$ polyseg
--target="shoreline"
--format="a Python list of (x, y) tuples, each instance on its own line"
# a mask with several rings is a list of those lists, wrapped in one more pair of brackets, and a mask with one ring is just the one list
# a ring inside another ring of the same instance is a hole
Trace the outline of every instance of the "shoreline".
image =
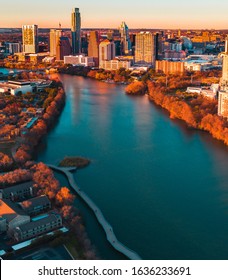
[[(225, 146), (228, 146), (228, 137), (227, 132), (228, 128), (226, 119), (220, 117), (215, 113), (213, 112), (218, 106), (212, 103), (216, 100), (210, 100), (204, 97), (199, 96), (197, 97), (202, 103), (199, 107), (201, 107), (204, 102), (209, 104), (208, 107), (212, 104), (213, 109), (206, 112), (206, 110), (202, 113), (200, 117), (198, 117), (194, 110), (194, 106), (185, 101), (179, 99), (179, 97), (170, 95), (160, 90), (155, 88), (154, 91), (150, 90), (146, 93), (150, 101), (157, 106), (163, 109), (169, 113), (169, 119), (177, 119), (183, 121), (186, 127), (193, 129), (197, 131), (206, 132), (215, 139), (222, 142)], [(173, 108), (176, 107), (176, 110)]]
[[(131, 93), (127, 93), (125, 90), (125, 94), (126, 94), (130, 96), (140, 96), (147, 95), (150, 101), (151, 102), (152, 102), (157, 106), (161, 108), (167, 110), (165, 111), (169, 113), (169, 118), (172, 119), (178, 119), (184, 122), (185, 125), (189, 128), (193, 129), (197, 131), (206, 132), (210, 135), (215, 139), (219, 141), (222, 141), (225, 146), (228, 146), (228, 138), (227, 140), (223, 137), (217, 136), (216, 133), (212, 132), (207, 129), (203, 128), (200, 124), (192, 125), (188, 123), (185, 119), (184, 115), (181, 117), (176, 117), (171, 116), (171, 110), (163, 106), (154, 100), (149, 90), (144, 89), (144, 93), (139, 93), (135, 94)], [(78, 76), (86, 78), (89, 78), (93, 80), (100, 81), (100, 82), (113, 84), (117, 86), (120, 85), (128, 86), (134, 84), (134, 80), (133, 82), (120, 82), (112, 80), (106, 79), (108, 80), (102, 80), (95, 78), (97, 77), (93, 77), (86, 75), (86, 76), (70, 73), (62, 72), (58, 72), (58, 74), (63, 74), (73, 76)], [(169, 95), (164, 92), (160, 92), (159, 88), (157, 93), (160, 93), (164, 95), (164, 96)], [(212, 115), (219, 118), (217, 114)], [(183, 101), (187, 106), (188, 104), (188, 103), (184, 101)], [(179, 90), (179, 88), (176, 88), (175, 91)], [(144, 83), (146, 87), (147, 87), (146, 83)], [(224, 127), (225, 131), (226, 127)]]
[(78, 187), (71, 172), (76, 170), (76, 168), (68, 167), (70, 168), (62, 167), (58, 167), (54, 165), (49, 164), (45, 164), (52, 169), (63, 173), (67, 178), (70, 186), (91, 209), (96, 217), (97, 221), (98, 221), (105, 232), (106, 234), (106, 238), (114, 249), (118, 251), (127, 257), (132, 260), (141, 260), (141, 258), (137, 253), (130, 249), (120, 242), (118, 240), (115, 235), (111, 226), (107, 221), (104, 216), (102, 212), (99, 208), (87, 194)]

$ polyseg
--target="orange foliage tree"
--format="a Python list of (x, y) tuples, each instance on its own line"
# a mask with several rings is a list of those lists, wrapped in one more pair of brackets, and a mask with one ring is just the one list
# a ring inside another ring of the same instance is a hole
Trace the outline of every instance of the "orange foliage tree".
[(130, 95), (141, 95), (145, 94), (147, 88), (146, 87), (145, 83), (140, 81), (136, 81), (130, 84), (126, 87), (125, 92)]

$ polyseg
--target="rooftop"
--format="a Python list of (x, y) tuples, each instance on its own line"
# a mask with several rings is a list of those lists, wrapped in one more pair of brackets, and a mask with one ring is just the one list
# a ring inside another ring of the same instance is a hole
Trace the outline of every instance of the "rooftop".
[(23, 209), (27, 211), (31, 210), (36, 207), (39, 206), (45, 205), (50, 203), (50, 202), (47, 196), (46, 195), (42, 195), (42, 196), (35, 197), (22, 202), (20, 204), (22, 208)]
[(8, 222), (12, 221), (15, 218), (19, 215), (25, 215), (27, 214), (14, 203), (7, 199), (0, 199), (0, 216), (7, 219)]
[(22, 225), (18, 227), (22, 232), (31, 230), (32, 229), (36, 228), (41, 226), (52, 222), (56, 222), (57, 221), (59, 217), (61, 217), (58, 213), (54, 212), (50, 212), (47, 216), (44, 216), (44, 218)]
[(1, 191), (5, 192), (3, 193), (7, 195), (15, 192), (22, 191), (27, 189), (33, 187), (34, 183), (33, 181), (28, 181), (30, 182), (26, 182), (19, 184), (13, 186), (0, 189), (0, 191)]

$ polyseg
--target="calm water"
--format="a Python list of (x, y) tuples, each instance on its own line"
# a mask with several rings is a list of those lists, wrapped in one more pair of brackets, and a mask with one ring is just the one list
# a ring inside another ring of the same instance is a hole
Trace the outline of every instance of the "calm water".
[[(61, 75), (67, 95), (66, 105), (58, 122), (38, 148), (38, 160), (50, 163), (57, 164), (65, 155), (80, 155), (92, 159), (92, 164), (87, 168), (75, 174), (75, 178), (82, 189), (86, 191), (100, 208), (113, 227), (118, 239), (134, 250), (145, 259), (228, 259), (228, 149), (205, 133), (187, 129), (180, 121), (171, 121), (166, 113), (149, 102), (148, 97), (129, 97), (124, 94), (124, 87), (100, 82), (80, 77)], [(82, 202), (78, 200), (77, 204), (85, 218), (85, 222), (89, 236), (99, 252), (101, 258), (108, 259), (123, 258), (109, 246), (93, 215)], [(58, 174), (62, 184), (66, 184), (66, 180)]]
[(4, 74), (8, 74), (8, 73), (13, 71), (14, 73), (19, 72), (20, 72), (20, 70), (14, 69), (12, 69), (0, 68), (0, 72)]

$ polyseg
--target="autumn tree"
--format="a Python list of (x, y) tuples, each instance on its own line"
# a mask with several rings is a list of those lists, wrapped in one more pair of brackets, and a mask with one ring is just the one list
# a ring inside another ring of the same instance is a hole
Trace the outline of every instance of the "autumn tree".
[(56, 195), (55, 200), (56, 198), (56, 203), (60, 205), (71, 205), (73, 203), (74, 199), (74, 195), (72, 195), (67, 187), (62, 187), (58, 192)]
[(130, 84), (126, 87), (125, 92), (130, 95), (141, 95), (145, 94), (146, 90), (146, 86), (145, 83), (144, 83), (140, 81), (136, 81)]

